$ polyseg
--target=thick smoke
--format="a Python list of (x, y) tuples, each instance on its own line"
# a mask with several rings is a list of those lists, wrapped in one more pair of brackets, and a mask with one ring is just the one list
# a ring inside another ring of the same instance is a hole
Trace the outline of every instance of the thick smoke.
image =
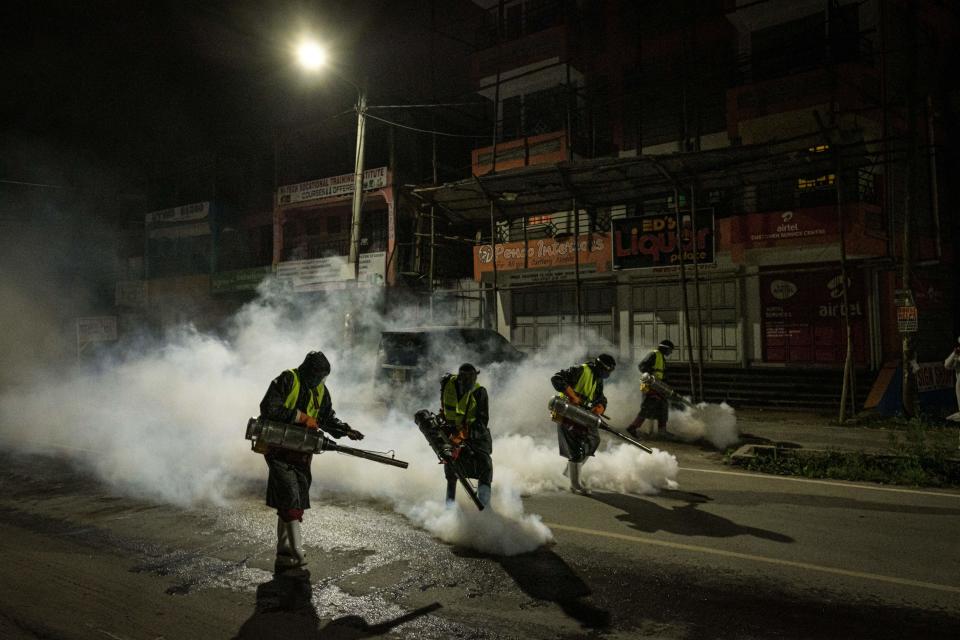
[(690, 442), (701, 440), (706, 440), (719, 450), (723, 450), (739, 441), (739, 433), (733, 408), (724, 402), (719, 404), (703, 403), (698, 403), (695, 408), (685, 408), (679, 411), (670, 411), (668, 423), (668, 429), (675, 435), (681, 439)]
[[(25, 373), (16, 387), (7, 387), (0, 399), (0, 436), (20, 449), (43, 453), (68, 453), (76, 463), (90, 469), (123, 492), (185, 506), (203, 503), (223, 504), (266, 478), (266, 465), (242, 437), (247, 418), (255, 415), (268, 382), (282, 371), (298, 365), (307, 351), (321, 348), (333, 364), (327, 383), (337, 415), (368, 436), (358, 445), (370, 450), (391, 451), (411, 464), (407, 471), (330, 453), (314, 457), (314, 492), (320, 501), (326, 493), (381, 501), (446, 542), (498, 554), (522, 553), (550, 541), (553, 536), (537, 515), (526, 514), (520, 496), (566, 489), (565, 460), (558, 455), (556, 427), (549, 419), (546, 404), (553, 392), (548, 379), (557, 370), (580, 362), (586, 351), (563, 341), (548, 347), (524, 363), (492, 365), (481, 372), (479, 381), (489, 389), (494, 450), (493, 508), (480, 513), (461, 496), (460, 508), (445, 507), (443, 470), (413, 422), (411, 407), (438, 410), (440, 377), (444, 371), (455, 371), (460, 362), (439, 362), (435, 378), (423, 381), (422, 389), (385, 397), (372, 383), (380, 330), (419, 324), (414, 311), (381, 315), (373, 290), (345, 292), (339, 297), (291, 296), (275, 284), (262, 289), (259, 297), (236, 314), (224, 336), (208, 335), (185, 325), (155, 345), (126, 350), (92, 364), (39, 368)], [(583, 479), (591, 488), (647, 494), (676, 485), (677, 459), (662, 450), (651, 455), (608, 438), (584, 468)], [(636, 383), (626, 376), (608, 385), (612, 417), (621, 427), (637, 411)], [(362, 316), (355, 313), (353, 340), (343, 332), (345, 309), (364, 309)]]

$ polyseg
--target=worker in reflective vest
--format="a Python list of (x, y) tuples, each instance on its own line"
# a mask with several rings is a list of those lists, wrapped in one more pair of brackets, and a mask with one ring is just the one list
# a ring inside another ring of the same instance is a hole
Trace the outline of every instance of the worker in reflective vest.
[[(492, 479), (492, 439), (488, 428), (489, 414), (488, 394), (485, 388), (477, 383), (479, 371), (470, 362), (459, 366), (458, 373), (445, 375), (441, 381), (441, 416), (451, 428), (450, 444), (456, 448), (457, 461), (466, 476), (478, 480), (477, 497), (486, 507), (490, 502)], [(446, 501), (450, 503), (455, 502), (457, 479), (449, 465), (445, 465), (444, 469), (447, 482)]]
[[(261, 417), (275, 421), (302, 425), (310, 429), (321, 429), (336, 438), (344, 436), (354, 440), (362, 439), (364, 435), (337, 418), (332, 406), (332, 397), (324, 382), (331, 370), (329, 362), (322, 352), (309, 352), (300, 366), (283, 372), (273, 380), (260, 404)], [(311, 469), (312, 454), (306, 454), (271, 446), (264, 455), (268, 468), (266, 504), (277, 511), (277, 566), (281, 568), (302, 566), (305, 562), (302, 544), (301, 524), (304, 511), (310, 508), (309, 492), (312, 480)]]
[[(603, 414), (607, 405), (607, 400), (603, 392), (603, 380), (609, 377), (616, 366), (615, 358), (608, 354), (601, 354), (591, 361), (557, 372), (551, 379), (552, 386), (572, 403), (590, 409), (598, 415)], [(594, 454), (600, 442), (599, 430), (596, 426), (585, 429), (569, 423), (562, 423), (557, 425), (560, 454), (569, 460), (564, 474), (569, 476), (571, 491), (586, 495), (590, 492), (580, 483), (580, 471), (587, 458)]]
[[(667, 425), (669, 410), (669, 400), (655, 390), (641, 383), (640, 391), (644, 395), (640, 410), (636, 417), (627, 430), (632, 436), (637, 437), (641, 432), (648, 433), (652, 436), (668, 436)], [(659, 380), (665, 381), (666, 370), (664, 361), (674, 352), (674, 345), (671, 340), (665, 339), (654, 349), (650, 350), (646, 356), (638, 365), (639, 372), (651, 374)]]

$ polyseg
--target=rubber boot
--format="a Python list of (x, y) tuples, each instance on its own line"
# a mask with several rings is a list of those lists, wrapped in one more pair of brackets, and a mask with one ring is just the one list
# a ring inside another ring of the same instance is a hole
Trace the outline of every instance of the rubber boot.
[(640, 431), (642, 427), (643, 423), (643, 419), (638, 415), (629, 426), (628, 426), (626, 430), (632, 437), (637, 438), (640, 436)]
[(479, 501), (485, 508), (489, 506), (491, 497), (491, 484), (479, 484), (477, 492)]
[(289, 522), (284, 523), (288, 543), (291, 555), (294, 561), (292, 566), (299, 567), (307, 564), (306, 558), (302, 544), (302, 537), (301, 524), (299, 520), (294, 520)]
[(299, 563), (293, 556), (289, 543), (286, 524), (278, 515), (277, 530), (276, 564), (281, 567), (290, 567), (295, 566)]
[(648, 418), (643, 420), (638, 430), (640, 432), (648, 435), (654, 439), (657, 435), (659, 422)]
[(457, 481), (456, 479), (448, 479), (447, 482), (445, 502), (447, 505), (451, 505), (455, 504), (456, 499)]
[(580, 470), (583, 463), (577, 463), (572, 461), (568, 463), (568, 469), (570, 481), (570, 491), (583, 495), (589, 495), (590, 491), (583, 486), (580, 481)]

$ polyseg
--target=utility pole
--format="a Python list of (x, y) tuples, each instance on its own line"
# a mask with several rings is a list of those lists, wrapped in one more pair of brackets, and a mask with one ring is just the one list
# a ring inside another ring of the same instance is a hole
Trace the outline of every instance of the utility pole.
[[(917, 54), (918, 41), (916, 7), (910, 5), (906, 8), (908, 20), (905, 51), (906, 61), (904, 68), (906, 76), (905, 80), (907, 133), (906, 183), (904, 191), (903, 231), (901, 287), (912, 294), (912, 222), (913, 210), (916, 206), (917, 166), (916, 108), (915, 101), (916, 94)], [(917, 405), (916, 377), (912, 367), (916, 360), (913, 332), (903, 330), (901, 334), (902, 344), (902, 396), (904, 416), (909, 417), (916, 415)]]
[(366, 92), (360, 88), (358, 92), (357, 111), (357, 129), (354, 176), (354, 190), (352, 198), (352, 214), (349, 263), (353, 266), (355, 282), (359, 285), (359, 242), (361, 226), (361, 214), (363, 190), (364, 157), (365, 137), (365, 117), (367, 106)]

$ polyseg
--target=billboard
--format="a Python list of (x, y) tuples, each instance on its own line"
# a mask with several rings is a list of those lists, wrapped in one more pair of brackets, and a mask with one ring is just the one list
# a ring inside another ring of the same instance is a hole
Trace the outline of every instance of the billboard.
[(696, 238), (694, 243), (692, 235), (693, 219), (689, 211), (680, 213), (681, 223), (681, 232), (678, 239), (676, 213), (662, 213), (612, 220), (613, 269), (636, 269), (678, 266), (682, 257), (685, 263), (711, 264), (715, 263), (715, 238), (713, 208), (704, 208), (696, 211)]
[(208, 274), (211, 270), (212, 246), (212, 207), (210, 202), (198, 202), (145, 214), (146, 256), (146, 270), (148, 278), (202, 274)]
[[(337, 176), (327, 177), (290, 185), (280, 186), (277, 191), (277, 201), (279, 205), (287, 205), (329, 197), (351, 195), (354, 189), (355, 174), (351, 173)], [(387, 166), (364, 171), (363, 180), (363, 190), (384, 188), (388, 182)]]

